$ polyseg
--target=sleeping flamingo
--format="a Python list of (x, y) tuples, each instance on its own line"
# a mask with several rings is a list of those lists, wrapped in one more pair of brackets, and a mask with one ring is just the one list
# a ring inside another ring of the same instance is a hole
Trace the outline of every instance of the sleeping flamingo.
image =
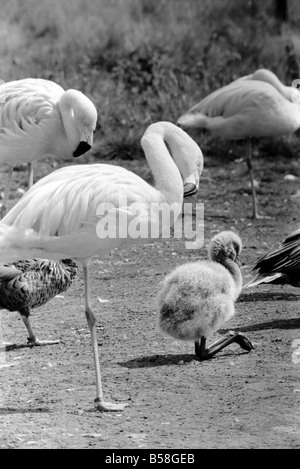
[(201, 360), (210, 359), (218, 352), (235, 341), (244, 349), (248, 351), (253, 349), (251, 342), (241, 333), (231, 331), (225, 336), (206, 348), (206, 341), (209, 336), (218, 331), (225, 322), (232, 318), (235, 313), (235, 302), (242, 290), (242, 276), (238, 264), (239, 258), (242, 248), (242, 243), (240, 237), (232, 231), (223, 231), (212, 238), (209, 250), (210, 259), (196, 262), (192, 262), (179, 266), (166, 277), (157, 299), (159, 318), (159, 326), (162, 331), (177, 339), (195, 342), (195, 354)]
[(281, 284), (289, 284), (295, 287), (300, 287), (300, 229), (298, 229), (282, 241), (281, 246), (278, 248), (273, 249), (268, 253), (259, 259), (253, 270), (256, 274), (243, 288), (253, 287), (262, 283)]
[(252, 74), (240, 78), (212, 93), (188, 110), (178, 119), (177, 123), (184, 128), (206, 128), (214, 135), (223, 139), (233, 140), (248, 139), (248, 152), (247, 163), (251, 182), (253, 206), (253, 218), (259, 218), (257, 207), (256, 193), (253, 175), (251, 141), (251, 137), (270, 137), (293, 134), (300, 126), (300, 105), (299, 94), (296, 88), (283, 85), (274, 73), (266, 69), (259, 69)]
[(0, 266), (0, 309), (5, 309), (19, 312), (29, 334), (28, 343), (29, 346), (36, 346), (57, 344), (60, 341), (54, 340), (39, 340), (36, 336), (31, 325), (30, 317), (31, 309), (41, 306), (57, 295), (67, 290), (70, 286), (77, 273), (78, 267), (76, 263), (71, 260), (67, 259), (55, 262), (45, 259), (33, 259), (31, 260), (21, 260)]
[[(200, 174), (203, 168), (203, 155), (197, 144), (180, 128), (170, 122), (157, 122), (148, 127), (141, 140), (141, 144), (155, 180), (154, 188), (135, 174), (121, 167), (104, 164), (78, 165), (58, 169), (36, 183), (20, 200), (3, 219), (0, 224), (0, 261), (12, 261), (16, 259), (45, 258), (57, 260), (66, 258), (76, 260), (83, 265), (85, 292), (85, 312), (91, 336), (96, 376), (96, 402), (99, 410), (110, 411), (122, 410), (126, 404), (104, 402), (103, 397), (96, 331), (96, 316), (91, 308), (89, 285), (89, 260), (94, 256), (105, 255), (112, 249), (139, 242), (148, 241), (150, 236), (143, 238), (136, 237), (132, 227), (138, 216), (138, 223), (147, 231), (149, 225), (162, 228), (160, 212), (151, 209), (159, 204), (182, 207), (185, 182), (195, 191), (198, 187)], [(112, 220), (119, 220), (119, 230), (105, 231), (105, 224), (110, 216)], [(104, 230), (98, 229), (103, 222)]]
[(49, 80), (29, 78), (4, 83), (0, 85), (0, 162), (9, 164), (9, 174), (3, 202), (1, 209), (1, 218), (5, 212), (7, 205), (14, 166), (19, 163), (28, 163), (28, 186), (31, 187), (33, 183), (33, 173), (32, 162), (49, 156), (65, 159), (82, 155), (91, 148), (93, 141), (93, 133), (95, 129), (97, 117), (97, 112), (92, 102), (80, 91), (70, 89), (66, 91), (59, 85)]

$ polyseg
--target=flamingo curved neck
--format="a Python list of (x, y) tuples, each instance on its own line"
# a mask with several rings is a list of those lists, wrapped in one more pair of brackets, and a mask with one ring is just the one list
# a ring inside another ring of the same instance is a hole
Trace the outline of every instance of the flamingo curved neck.
[(237, 296), (241, 290), (242, 286), (242, 275), (240, 269), (237, 264), (236, 262), (229, 258), (226, 258), (224, 262), (222, 262), (222, 263), (227, 270), (228, 270), (232, 277), (235, 283), (236, 291)]
[(254, 73), (252, 77), (255, 79), (267, 82), (269, 83), (279, 92), (287, 99), (290, 101), (293, 101), (293, 93), (296, 91), (290, 86), (285, 86), (278, 78), (274, 73), (266, 69), (261, 69), (254, 72)]
[[(164, 200), (170, 204), (174, 203), (178, 203), (182, 204), (183, 198), (183, 184), (181, 174), (172, 157), (169, 148), (172, 149), (176, 140), (176, 135), (150, 132), (143, 136), (141, 143), (148, 163), (155, 179), (155, 188), (162, 193)], [(180, 143), (177, 151), (180, 153)]]
[(74, 104), (71, 97), (66, 91), (61, 97), (58, 103), (58, 105), (63, 124), (64, 128), (67, 138), (68, 142), (75, 148), (79, 142), (79, 133), (77, 129), (76, 129), (74, 117), (73, 106)]

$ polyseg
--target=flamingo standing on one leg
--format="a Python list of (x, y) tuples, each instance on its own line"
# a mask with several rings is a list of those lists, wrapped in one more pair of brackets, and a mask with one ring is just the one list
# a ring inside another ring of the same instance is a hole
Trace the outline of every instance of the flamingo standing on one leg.
[(19, 163), (28, 163), (28, 186), (31, 187), (33, 183), (33, 173), (32, 162), (48, 156), (65, 159), (80, 156), (91, 148), (93, 141), (93, 133), (95, 129), (97, 117), (97, 110), (89, 98), (79, 91), (71, 89), (66, 91), (56, 83), (48, 80), (28, 78), (0, 84), (0, 162), (9, 164), (9, 174), (1, 210), (1, 218), (6, 210), (14, 166)]
[(240, 78), (212, 93), (188, 110), (176, 122), (184, 128), (201, 128), (208, 129), (215, 136), (228, 140), (248, 139), (248, 150), (247, 163), (251, 181), (253, 205), (253, 218), (259, 218), (257, 204), (253, 173), (251, 142), (251, 137), (270, 137), (293, 134), (300, 126), (300, 106), (299, 93), (295, 88), (283, 85), (274, 73), (266, 69), (260, 69), (250, 75)]
[[(180, 128), (170, 122), (158, 122), (149, 126), (140, 141), (155, 180), (154, 188), (135, 174), (121, 167), (104, 164), (78, 165), (62, 168), (53, 172), (36, 183), (20, 200), (3, 219), (0, 224), (0, 261), (9, 261), (36, 257), (54, 259), (75, 259), (83, 265), (85, 292), (85, 312), (91, 335), (96, 375), (96, 402), (100, 410), (123, 410), (124, 404), (106, 403), (103, 398), (96, 332), (96, 318), (90, 303), (89, 278), (89, 260), (94, 256), (104, 255), (112, 249), (126, 245), (149, 240), (149, 229), (154, 227), (154, 233), (159, 226), (161, 232), (163, 228), (159, 211), (153, 209), (160, 205), (172, 207), (177, 206), (180, 210), (175, 213), (178, 218), (182, 206), (185, 183), (189, 184), (189, 192), (197, 190), (203, 166), (203, 155), (197, 144)], [(136, 237), (135, 222), (140, 225), (142, 233), (146, 233), (145, 237)]]

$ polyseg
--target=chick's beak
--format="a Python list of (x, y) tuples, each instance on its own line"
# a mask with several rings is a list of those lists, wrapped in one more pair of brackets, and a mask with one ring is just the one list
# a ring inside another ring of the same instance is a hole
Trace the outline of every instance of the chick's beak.
[(235, 260), (236, 264), (239, 266), (241, 266), (242, 262), (241, 258), (238, 256), (237, 256)]

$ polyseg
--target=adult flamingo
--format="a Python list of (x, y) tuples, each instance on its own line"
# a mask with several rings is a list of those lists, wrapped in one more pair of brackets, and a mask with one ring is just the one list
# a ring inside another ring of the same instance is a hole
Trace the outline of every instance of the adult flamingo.
[(226, 140), (234, 140), (247, 139), (248, 145), (247, 163), (251, 182), (253, 206), (253, 218), (259, 218), (253, 172), (251, 141), (251, 137), (270, 137), (293, 134), (300, 126), (300, 96), (296, 88), (283, 85), (274, 73), (266, 69), (259, 69), (252, 74), (240, 78), (212, 93), (188, 110), (178, 119), (177, 123), (184, 128), (201, 128), (208, 129), (214, 135)]
[[(96, 332), (96, 317), (90, 305), (89, 278), (88, 261), (94, 256), (104, 255), (114, 248), (142, 241), (148, 241), (150, 237), (137, 238), (133, 227), (138, 215), (138, 222), (141, 226), (141, 232), (148, 232), (149, 226), (162, 229), (160, 212), (154, 209), (160, 204), (181, 207), (183, 202), (184, 188), (186, 181), (197, 190), (199, 183), (199, 179), (203, 166), (203, 155), (197, 144), (180, 128), (170, 122), (158, 122), (149, 126), (140, 141), (156, 183), (154, 188), (135, 174), (121, 167), (106, 164), (76, 165), (62, 168), (53, 172), (39, 181), (29, 190), (3, 219), (0, 225), (0, 261), (12, 261), (16, 259), (45, 258), (57, 260), (66, 258), (76, 260), (83, 265), (85, 292), (85, 312), (91, 335), (96, 376), (96, 402), (100, 410), (109, 411), (122, 410), (126, 404), (106, 403), (103, 398)], [(112, 219), (111, 232), (99, 228), (108, 221)], [(175, 210), (177, 216), (181, 213)]]
[(28, 78), (0, 84), (0, 162), (9, 164), (9, 174), (1, 210), (1, 218), (6, 210), (14, 166), (19, 163), (28, 163), (28, 186), (31, 187), (33, 183), (33, 173), (32, 162), (49, 156), (65, 159), (82, 155), (91, 148), (93, 141), (93, 132), (96, 126), (97, 112), (95, 107), (88, 97), (79, 91), (71, 89), (66, 91), (59, 85), (52, 81), (41, 79)]

